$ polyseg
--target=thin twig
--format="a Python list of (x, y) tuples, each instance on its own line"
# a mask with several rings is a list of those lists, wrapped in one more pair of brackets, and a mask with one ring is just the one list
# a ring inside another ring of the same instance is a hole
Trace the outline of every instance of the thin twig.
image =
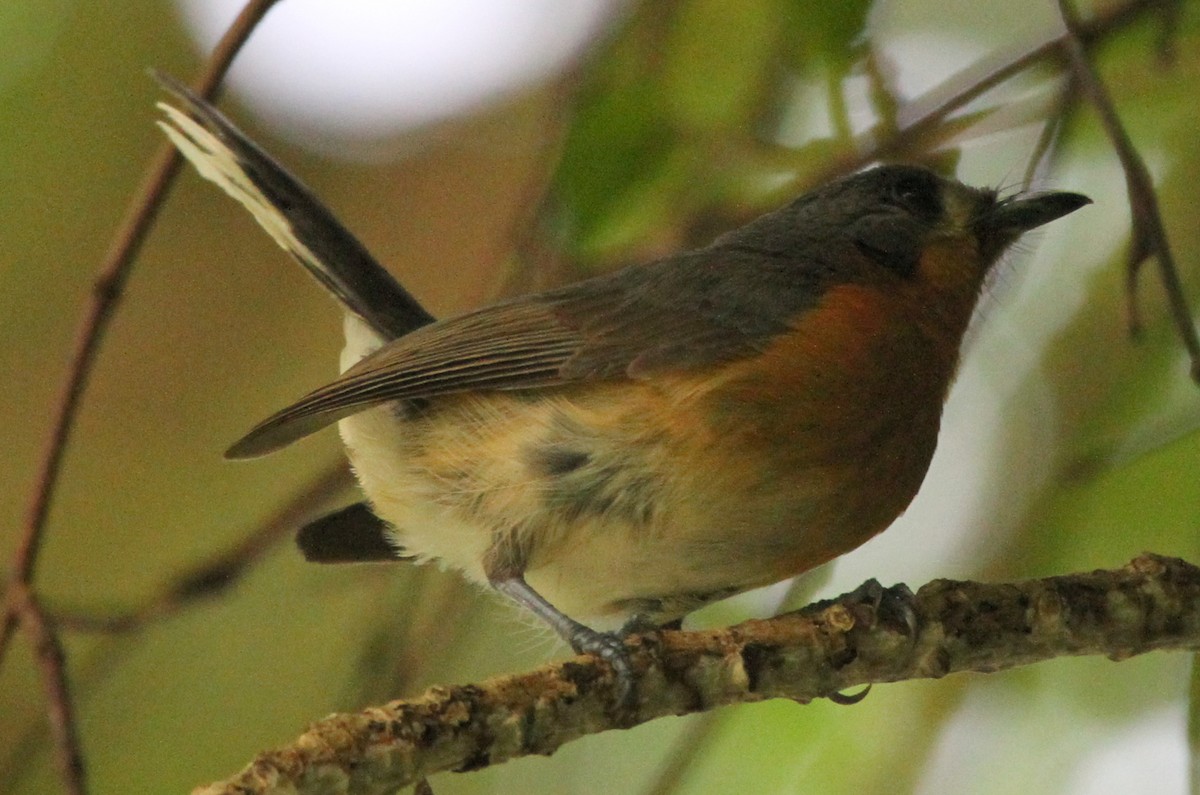
[(4, 590), (7, 598), (4, 603), (5, 610), (0, 628), (0, 665), (4, 661), (10, 641), (15, 636), (19, 623), (19, 605), (22, 600), (13, 598), (18, 581), (5, 582)]
[(1163, 0), (1140, 0), (1101, 12), (1089, 21), (1080, 25), (1074, 38), (1065, 33), (1016, 53), (1006, 53), (973, 65), (917, 101), (909, 104), (900, 114), (901, 132), (896, 137), (902, 145), (922, 136), (927, 128), (940, 123), (946, 116), (1016, 75), (1037, 64), (1064, 60), (1070, 56), (1063, 50), (1073, 40), (1086, 50), (1110, 33), (1138, 21), (1143, 14), (1160, 8)]
[(55, 625), (62, 629), (86, 632), (134, 632), (142, 630), (150, 623), (170, 617), (198, 601), (211, 598), (224, 592), (240, 581), (247, 571), (283, 538), (291, 534), (334, 495), (350, 488), (354, 482), (345, 461), (340, 459), (295, 491), (296, 495), (231, 548), (193, 566), (173, 578), (154, 595), (138, 607), (118, 614), (102, 615), (81, 610), (53, 610)]
[[(79, 330), (55, 417), (25, 514), (23, 529), (13, 560), (12, 578), (7, 585), (6, 613), (0, 635), (0, 663), (4, 659), (18, 625), (29, 633), (42, 668), (56, 749), (68, 792), (85, 793), (86, 777), (72, 711), (72, 702), (58, 638), (35, 597), (34, 576), (49, 514), (60, 479), (66, 449), (100, 346), (122, 295), (136, 255), (159, 209), (165, 189), (178, 169), (179, 155), (165, 143), (155, 156), (103, 260), (94, 287), (92, 301)], [(210, 97), (234, 58), (258, 23), (277, 0), (251, 0), (218, 44), (196, 86), (197, 93)]]
[[(792, 187), (804, 187), (822, 183), (883, 159), (910, 157), (915, 149), (926, 149), (944, 142), (943, 127), (960, 119), (947, 120), (957, 111), (999, 85), (1030, 68), (1047, 63), (1066, 62), (1069, 57), (1064, 50), (1070, 37), (1064, 33), (1020, 50), (1000, 53), (977, 63), (950, 77), (938, 87), (898, 108), (894, 120), (886, 120), (880, 129), (870, 131), (860, 136), (853, 151), (842, 156), (830, 158), (821, 168), (805, 171), (805, 184)], [(1147, 13), (1161, 9), (1165, 0), (1134, 0), (1130, 3), (1104, 10), (1079, 26), (1077, 40), (1087, 50), (1109, 35), (1137, 22)], [(782, 166), (787, 163), (790, 152), (774, 150)], [(736, 215), (724, 221), (740, 224), (750, 217)], [(980, 111), (981, 118), (990, 111)]]
[(1071, 74), (1060, 88), (1057, 103), (1057, 109), (1043, 127), (1028, 162), (1022, 184), (1026, 187), (1037, 184), (1040, 175), (1049, 168), (1061, 137), (1076, 109), (1077, 88), (1075, 78)]
[(1137, 274), (1141, 264), (1152, 255), (1157, 262), (1171, 314), (1192, 362), (1191, 373), (1194, 380), (1200, 382), (1200, 341), (1183, 289), (1162, 218), (1150, 173), (1120, 120), (1109, 92), (1088, 58), (1080, 37), (1081, 23), (1067, 0), (1055, 0), (1067, 30), (1064, 44), (1075, 79), (1098, 114), (1103, 128), (1120, 161), (1125, 177), (1133, 225), (1127, 270), (1127, 298), (1131, 332), (1138, 333), (1141, 325), (1136, 303)]
[[(43, 538), (46, 521), (59, 480), (63, 456), (101, 343), (121, 298), (135, 258), (160, 207), (165, 190), (178, 170), (181, 158), (174, 146), (164, 142), (154, 157), (141, 185), (131, 200), (124, 219), (115, 233), (94, 285), (93, 300), (79, 333), (53, 427), (25, 519), (25, 531), (14, 559), (14, 578), (23, 582), (31, 582)], [(205, 71), (195, 85), (196, 93), (211, 99), (218, 83), (258, 22), (278, 0), (251, 0), (213, 51)]]
[(1163, 4), (1159, 17), (1160, 25), (1156, 41), (1156, 59), (1159, 65), (1164, 68), (1174, 65), (1177, 59), (1177, 41), (1183, 13), (1184, 4), (1183, 0), (1162, 0)]
[(83, 795), (87, 790), (84, 762), (65, 663), (65, 656), (57, 633), (40, 606), (33, 589), (24, 583), (16, 582), (10, 588), (10, 606), (19, 616), (21, 626), (28, 635), (41, 671), (46, 697), (49, 722), (61, 775), (67, 792), (73, 795)]

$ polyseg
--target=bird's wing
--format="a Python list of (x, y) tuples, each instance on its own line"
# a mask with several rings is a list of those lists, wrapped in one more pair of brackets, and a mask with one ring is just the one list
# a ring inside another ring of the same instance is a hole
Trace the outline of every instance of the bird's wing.
[(456, 392), (545, 388), (588, 380), (648, 377), (656, 372), (700, 368), (751, 354), (760, 349), (799, 312), (815, 303), (819, 291), (803, 277), (807, 270), (792, 263), (775, 266), (739, 252), (710, 248), (582, 282), (567, 288), (502, 303), (424, 327), (386, 345), (347, 370), (342, 376), (260, 423), (226, 453), (233, 459), (267, 454), (344, 417), (385, 402), (429, 397)]
[(557, 322), (545, 307), (534, 304), (511, 304), (436, 323), (386, 345), (347, 370), (340, 378), (308, 395), (259, 424), (225, 453), (228, 458), (248, 458), (272, 452), (337, 420), (382, 402), (425, 397), (473, 389), (513, 389), (549, 385), (562, 381), (558, 368), (581, 344), (579, 333)]

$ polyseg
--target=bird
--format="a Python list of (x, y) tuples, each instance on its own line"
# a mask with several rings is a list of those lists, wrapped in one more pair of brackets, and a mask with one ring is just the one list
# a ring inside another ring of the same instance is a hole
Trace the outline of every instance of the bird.
[(322, 563), (389, 560), (436, 561), (510, 598), (552, 627), (576, 652), (596, 654), (612, 666), (620, 699), (633, 692), (633, 669), (624, 639), (634, 629), (671, 624), (706, 604), (803, 573), (857, 547), (889, 526), (915, 497), (935, 452), (944, 402), (956, 373), (962, 342), (990, 269), (1021, 235), (1091, 203), (1085, 195), (1062, 191), (1015, 194), (968, 186), (920, 166), (884, 163), (829, 182), (693, 250), (437, 320), (386, 271), (305, 186), (206, 102), (169, 77), (159, 77), (183, 109), (164, 103), (160, 126), (198, 171), (244, 203), (267, 230), (344, 306), (342, 374), (264, 420), (227, 450), (233, 460), (266, 455), (336, 422), (365, 500), (307, 525), (297, 537), (305, 557)]

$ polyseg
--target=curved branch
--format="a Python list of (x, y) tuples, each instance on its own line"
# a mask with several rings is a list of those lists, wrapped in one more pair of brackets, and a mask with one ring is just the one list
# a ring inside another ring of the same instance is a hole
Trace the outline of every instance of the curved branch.
[[(158, 212), (165, 191), (177, 172), (182, 159), (174, 147), (164, 142), (152, 161), (142, 183), (131, 200), (125, 217), (117, 230), (94, 283), (92, 304), (79, 333), (66, 382), (58, 404), (55, 422), (25, 519), (25, 532), (14, 559), (15, 579), (30, 583), (61, 468), (62, 460), (78, 409), (100, 346), (121, 297), (134, 260)], [(235, 56), (259, 22), (278, 0), (250, 0), (214, 50), (194, 89), (198, 95), (211, 99)]]
[[(5, 658), (17, 628), (24, 628), (30, 637), (42, 668), (55, 747), (66, 790), (77, 795), (86, 791), (83, 757), (78, 738), (68, 679), (64, 669), (62, 648), (55, 630), (36, 599), (34, 577), (50, 511), (60, 480), (66, 450), (101, 344), (118, 305), (135, 258), (155, 218), (165, 191), (178, 170), (180, 157), (171, 146), (163, 144), (135, 194), (105, 256), (94, 284), (92, 300), (77, 334), (68, 373), (57, 402), (56, 412), (26, 509), (23, 526), (13, 560), (11, 580), (5, 584), (5, 609), (0, 625), (0, 663)], [(250, 0), (215, 48), (196, 87), (198, 94), (211, 97), (236, 55), (264, 15), (279, 0)]]
[(850, 594), (768, 620), (751, 621), (726, 629), (688, 632), (660, 631), (629, 639), (638, 679), (638, 703), (631, 712), (614, 709), (611, 670), (593, 657), (579, 657), (524, 674), (502, 677), (471, 685), (432, 688), (422, 696), (350, 714), (336, 714), (316, 723), (291, 746), (263, 753), (234, 778), (196, 790), (195, 795), (270, 793), (389, 793), (439, 771), (470, 771), (529, 754), (549, 755), (565, 743), (588, 734), (632, 726), (665, 716), (702, 712), (723, 705), (786, 697), (804, 703), (859, 685), (928, 678), (969, 671), (992, 672), (1064, 656), (1102, 654), (1116, 661), (1153, 650), (1200, 650), (1200, 569), (1182, 560), (1145, 554), (1122, 568), (1006, 584), (936, 580), (914, 595), (903, 584), (886, 590), (872, 580)]
[(1142, 329), (1136, 298), (1137, 280), (1141, 265), (1153, 255), (1158, 264), (1171, 315), (1191, 361), (1191, 377), (1200, 383), (1200, 340), (1183, 287), (1165, 228), (1151, 174), (1124, 126), (1108, 89), (1088, 57), (1081, 39), (1081, 22), (1068, 0), (1057, 0), (1059, 11), (1067, 31), (1066, 47), (1072, 72), (1085, 97), (1095, 110), (1123, 169), (1131, 211), (1132, 229), (1126, 280), (1127, 308), (1131, 330), (1136, 336)]

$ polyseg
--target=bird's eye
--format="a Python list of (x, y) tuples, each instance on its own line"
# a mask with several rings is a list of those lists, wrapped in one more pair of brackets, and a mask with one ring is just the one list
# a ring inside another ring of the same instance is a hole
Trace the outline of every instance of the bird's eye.
[(890, 201), (920, 217), (930, 220), (936, 220), (941, 215), (941, 201), (939, 183), (931, 173), (914, 173), (901, 176), (890, 186)]

